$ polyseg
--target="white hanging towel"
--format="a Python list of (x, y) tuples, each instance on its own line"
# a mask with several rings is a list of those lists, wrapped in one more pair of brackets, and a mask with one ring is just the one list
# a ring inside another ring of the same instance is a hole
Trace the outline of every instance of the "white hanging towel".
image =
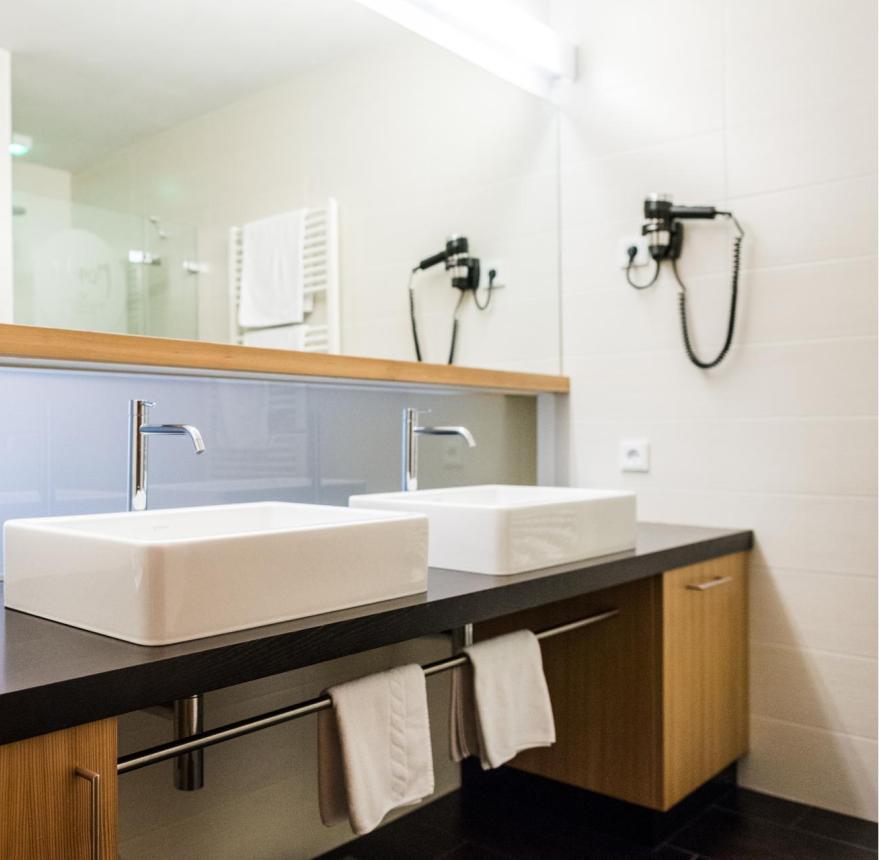
[(332, 687), (328, 691), (334, 706), (320, 713), (318, 723), (318, 756), (320, 812), (324, 824), (329, 826), (347, 818), (356, 835), (372, 831), (392, 809), (417, 803), (434, 791), (434, 780), (425, 679), (421, 666), (408, 665)]
[(306, 209), (302, 209), (269, 217), (245, 224), (242, 229), (242, 270), (238, 320), (240, 327), (246, 329), (303, 322), (303, 248)]
[(243, 345), (266, 348), (297, 350), (303, 350), (305, 346), (304, 325), (290, 325), (245, 331), (242, 338)]
[(469, 658), (469, 664), (453, 671), (451, 710), (451, 752), (453, 760), (460, 761), (471, 755), (478, 755), (485, 770), (498, 767), (525, 749), (551, 746), (555, 741), (555, 729), (551, 703), (543, 669), (539, 642), (531, 631), (521, 630), (475, 644), (463, 650)]

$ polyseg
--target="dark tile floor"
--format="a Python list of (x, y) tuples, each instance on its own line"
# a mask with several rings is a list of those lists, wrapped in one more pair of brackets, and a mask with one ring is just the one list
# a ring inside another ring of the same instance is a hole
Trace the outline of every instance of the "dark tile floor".
[(598, 832), (594, 825), (576, 821), (569, 807), (543, 804), (533, 798), (512, 798), (507, 794), (465, 800), (459, 792), (446, 796), (324, 856), (324, 860), (525, 860), (697, 860), (865, 860), (875, 860), (877, 853), (877, 826), (872, 823), (737, 788), (732, 788), (655, 848)]

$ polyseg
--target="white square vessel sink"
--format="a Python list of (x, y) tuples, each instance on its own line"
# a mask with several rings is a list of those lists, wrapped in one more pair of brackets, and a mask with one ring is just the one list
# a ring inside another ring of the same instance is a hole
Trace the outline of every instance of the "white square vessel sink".
[(430, 520), (429, 562), (431, 566), (494, 575), (512, 574), (628, 550), (635, 546), (636, 499), (634, 493), (608, 490), (531, 486), (487, 485), (467, 487), (351, 496), (349, 503), (352, 507), (424, 513)]
[(5, 525), (5, 606), (142, 645), (169, 644), (419, 593), (427, 589), (428, 520), (422, 515), (304, 504), (264, 502), (97, 515), (8, 520)]

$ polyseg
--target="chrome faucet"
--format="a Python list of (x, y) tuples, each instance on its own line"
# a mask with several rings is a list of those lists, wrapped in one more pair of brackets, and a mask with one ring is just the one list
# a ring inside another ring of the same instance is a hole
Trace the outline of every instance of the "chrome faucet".
[(457, 436), (462, 437), (470, 448), (476, 447), (476, 441), (468, 428), (461, 426), (419, 426), (417, 422), (419, 413), (416, 408), (405, 408), (403, 413), (402, 436), (403, 440), (402, 457), (402, 489), (407, 492), (417, 490), (418, 452), (418, 435)]
[(128, 511), (142, 511), (147, 509), (147, 443), (149, 435), (185, 435), (191, 439), (196, 455), (205, 452), (205, 445), (200, 431), (195, 426), (184, 424), (168, 424), (152, 425), (148, 423), (148, 410), (155, 406), (155, 402), (142, 400), (131, 400), (129, 404), (128, 493)]

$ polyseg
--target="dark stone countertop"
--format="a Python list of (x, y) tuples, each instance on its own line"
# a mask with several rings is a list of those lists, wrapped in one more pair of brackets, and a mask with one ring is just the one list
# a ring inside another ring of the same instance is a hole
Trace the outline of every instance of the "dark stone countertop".
[(424, 635), (434, 634), (513, 612), (596, 591), (684, 566), (752, 548), (753, 536), (751, 531), (641, 523), (638, 527), (637, 547), (631, 551), (510, 576), (492, 576), (433, 569), (424, 594), (168, 646), (139, 646), (12, 610), (4, 610), (0, 622), (0, 744), (167, 702), (188, 695), (237, 684)]

